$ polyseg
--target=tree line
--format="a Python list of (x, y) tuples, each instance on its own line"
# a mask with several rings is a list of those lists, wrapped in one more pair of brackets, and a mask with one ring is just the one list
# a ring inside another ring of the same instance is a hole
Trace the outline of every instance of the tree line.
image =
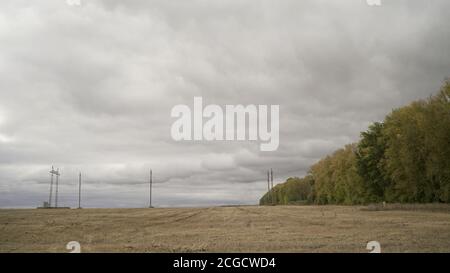
[(376, 202), (424, 203), (435, 202), (450, 203), (450, 83), (448, 79), (437, 94), (424, 100), (413, 101), (410, 105), (396, 109), (386, 116), (383, 122), (376, 122), (370, 125), (366, 131), (361, 133), (359, 142), (347, 145), (322, 159), (311, 167), (307, 175), (302, 178), (290, 178), (285, 182), (276, 186), (259, 200), (261, 205), (272, 204), (294, 204), (298, 203), (313, 204), (364, 204)]

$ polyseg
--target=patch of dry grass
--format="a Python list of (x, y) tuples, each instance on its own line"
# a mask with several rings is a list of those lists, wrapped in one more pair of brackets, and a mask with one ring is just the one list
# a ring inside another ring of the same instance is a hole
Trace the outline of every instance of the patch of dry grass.
[(388, 211), (393, 210), (416, 211), (421, 211), (440, 212), (438, 211), (445, 212), (450, 212), (450, 204), (433, 203), (425, 204), (414, 204), (394, 203), (378, 203), (374, 204), (371, 204), (361, 210), (376, 211)]

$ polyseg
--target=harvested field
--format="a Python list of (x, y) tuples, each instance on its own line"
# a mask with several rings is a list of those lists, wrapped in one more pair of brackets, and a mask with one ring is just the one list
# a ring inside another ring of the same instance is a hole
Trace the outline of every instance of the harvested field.
[(380, 242), (382, 252), (450, 252), (450, 210), (440, 209), (401, 210), (403, 209), (375, 210), (352, 206), (239, 206), (235, 207), (130, 209), (40, 209), (0, 209), (0, 252), (68, 252), (65, 245), (70, 241), (79, 241), (82, 252), (366, 252), (366, 242), (374, 240)]

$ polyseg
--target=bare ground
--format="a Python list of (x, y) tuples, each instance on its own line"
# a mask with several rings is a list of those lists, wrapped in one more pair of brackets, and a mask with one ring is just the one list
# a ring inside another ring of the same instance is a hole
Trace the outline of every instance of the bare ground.
[(0, 252), (68, 252), (65, 247), (69, 241), (79, 241), (82, 252), (367, 252), (366, 247), (367, 241), (380, 241), (382, 252), (450, 252), (450, 210), (368, 210), (361, 207), (341, 206), (243, 206), (238, 207), (183, 208), (127, 209), (58, 209), (30, 209), (24, 210), (0, 209)]

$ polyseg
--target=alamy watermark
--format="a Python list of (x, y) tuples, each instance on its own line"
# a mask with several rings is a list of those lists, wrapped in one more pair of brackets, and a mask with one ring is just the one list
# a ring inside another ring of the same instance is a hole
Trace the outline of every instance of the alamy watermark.
[(366, 3), (370, 6), (381, 6), (381, 0), (366, 0)]
[(366, 246), (366, 249), (371, 251), (369, 252), (371, 253), (381, 253), (381, 244), (377, 241), (369, 241)]
[(70, 253), (81, 253), (81, 246), (79, 242), (75, 241), (71, 241), (66, 244), (66, 248), (67, 250), (71, 250)]
[(249, 105), (245, 106), (241, 105), (225, 105), (224, 109), (220, 106), (214, 104), (203, 106), (203, 97), (194, 97), (193, 110), (187, 105), (182, 104), (174, 106), (171, 112), (171, 116), (178, 119), (174, 122), (171, 128), (171, 136), (176, 141), (203, 141), (242, 141), (246, 140), (251, 141), (260, 141), (260, 151), (274, 151), (278, 149), (279, 143), (279, 105)]
[[(368, 253), (381, 253), (381, 244), (377, 241), (369, 241), (366, 246), (366, 249), (371, 251)], [(69, 252), (71, 253), (81, 253), (81, 244), (77, 241), (71, 241), (66, 244), (66, 249), (71, 251)]]

